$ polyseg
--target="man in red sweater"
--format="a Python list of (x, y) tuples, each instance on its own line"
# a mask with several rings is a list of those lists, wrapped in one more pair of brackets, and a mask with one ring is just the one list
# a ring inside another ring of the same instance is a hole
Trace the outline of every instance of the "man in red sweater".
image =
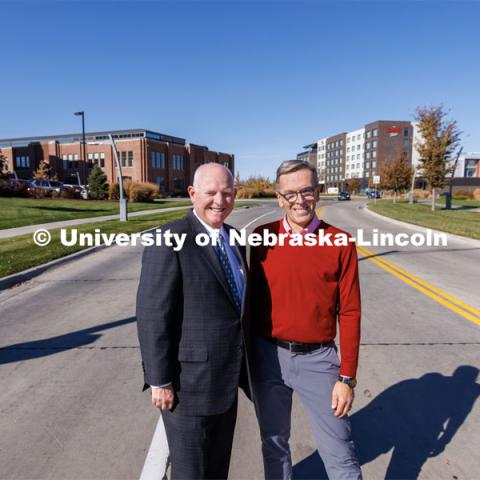
[[(353, 402), (360, 338), (360, 294), (355, 243), (348, 241), (341, 245), (300, 245), (287, 241), (282, 245), (253, 247), (251, 258), (253, 321), (256, 331), (252, 377), (258, 419), (261, 432), (265, 474), (266, 479), (291, 479), (292, 467), (289, 445), (292, 397), (293, 391), (297, 392), (307, 412), (316, 439), (317, 447), (330, 479), (360, 479), (361, 473), (351, 436), (348, 414)], [(326, 237), (343, 236), (349, 240), (349, 235), (317, 218), (315, 210), (319, 195), (316, 169), (308, 163), (294, 160), (283, 162), (277, 170), (277, 196), (280, 207), (285, 210), (285, 217), (279, 221), (258, 227), (254, 233), (287, 234), (291, 238), (318, 233), (322, 230)], [(338, 319), (341, 362), (334, 342)]]

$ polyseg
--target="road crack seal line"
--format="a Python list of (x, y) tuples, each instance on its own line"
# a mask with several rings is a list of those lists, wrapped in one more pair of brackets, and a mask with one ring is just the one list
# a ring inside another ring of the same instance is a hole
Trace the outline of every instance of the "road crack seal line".
[(451, 310), (476, 324), (480, 326), (480, 310), (461, 301), (424, 281), (400, 267), (385, 259), (380, 257), (373, 252), (362, 246), (357, 246), (357, 250), (362, 256), (427, 296)]

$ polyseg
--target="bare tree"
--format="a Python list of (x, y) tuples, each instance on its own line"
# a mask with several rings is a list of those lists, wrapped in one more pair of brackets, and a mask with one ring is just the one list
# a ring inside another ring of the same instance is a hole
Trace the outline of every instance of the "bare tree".
[(421, 176), (425, 178), (432, 189), (432, 211), (435, 211), (435, 206), (436, 188), (442, 188), (446, 183), (446, 176), (452, 172), (451, 157), (459, 143), (461, 134), (456, 121), (446, 119), (447, 114), (444, 110), (442, 106), (423, 106), (416, 109), (416, 119), (418, 122), (418, 128), (423, 140), (416, 143), (415, 147), (418, 152), (420, 157), (418, 169)]
[(404, 154), (403, 154), (392, 161), (385, 163), (380, 173), (381, 181), (381, 185), (383, 189), (394, 191), (393, 199), (393, 203), (396, 203), (397, 194), (406, 191), (410, 186), (413, 173), (413, 167)]

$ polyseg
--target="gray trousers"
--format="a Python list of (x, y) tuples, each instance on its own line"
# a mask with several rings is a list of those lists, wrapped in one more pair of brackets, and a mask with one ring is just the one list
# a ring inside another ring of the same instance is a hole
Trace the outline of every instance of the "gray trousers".
[(318, 450), (330, 479), (361, 479), (361, 472), (351, 436), (351, 429), (348, 417), (336, 418), (331, 407), (332, 390), (339, 374), (339, 360), (334, 343), (306, 354), (296, 354), (275, 345), (262, 338), (256, 338), (254, 344), (252, 376), (257, 415), (261, 434), (265, 476), (267, 480), (280, 479), (287, 480), (292, 478), (292, 464), (289, 443), (291, 424), (292, 392), (296, 392), (302, 401), (314, 433)]

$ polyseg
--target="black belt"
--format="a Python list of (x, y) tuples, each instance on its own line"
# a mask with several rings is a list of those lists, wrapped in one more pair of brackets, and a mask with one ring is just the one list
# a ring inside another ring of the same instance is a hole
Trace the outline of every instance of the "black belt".
[(327, 343), (302, 343), (298, 342), (281, 340), (268, 337), (264, 337), (267, 341), (287, 350), (293, 353), (308, 353), (319, 349), (323, 347), (328, 347), (332, 345), (331, 341)]

